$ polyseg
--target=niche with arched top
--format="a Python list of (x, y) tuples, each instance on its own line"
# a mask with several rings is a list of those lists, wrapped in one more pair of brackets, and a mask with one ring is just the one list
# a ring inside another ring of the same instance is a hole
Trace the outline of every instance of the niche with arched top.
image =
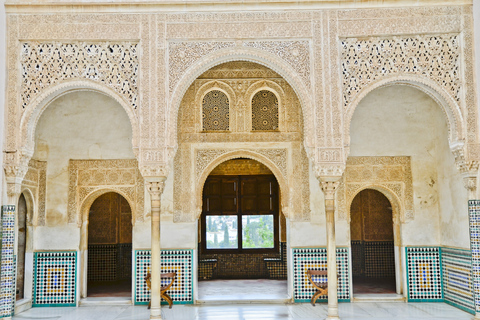
[(350, 210), (351, 221), (350, 226), (351, 237), (352, 261), (353, 289), (354, 293), (395, 293), (396, 288), (395, 277), (394, 232), (393, 226), (392, 207), (390, 202), (387, 197), (377, 190), (369, 189), (365, 189), (357, 194), (352, 202)]
[(88, 239), (87, 296), (131, 296), (132, 254), (132, 214), (130, 206), (127, 200), (119, 194), (114, 192), (109, 192), (100, 196), (95, 200), (90, 208), (89, 214)]

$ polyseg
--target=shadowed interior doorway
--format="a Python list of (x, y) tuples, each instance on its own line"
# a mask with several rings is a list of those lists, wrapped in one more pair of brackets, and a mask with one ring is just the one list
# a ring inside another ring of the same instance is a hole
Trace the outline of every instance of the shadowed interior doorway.
[(98, 197), (91, 206), (89, 214), (88, 239), (87, 297), (127, 297), (131, 296), (132, 232), (132, 214), (130, 206), (127, 200), (119, 194), (113, 192), (109, 192)]
[(351, 206), (351, 240), (352, 256), (353, 290), (353, 294), (376, 293), (396, 293), (395, 272), (394, 241), (392, 210), (390, 202), (381, 192), (371, 189), (367, 189), (360, 192), (353, 200)]
[(278, 183), (272, 172), (266, 166), (254, 160), (241, 158), (224, 162), (212, 171), (204, 184), (203, 195), (203, 207), (199, 225), (199, 265), (198, 274), (200, 299), (232, 300), (259, 299), (266, 295), (273, 299), (287, 299), (286, 272), (286, 252), (285, 217), (279, 213), (280, 196)]

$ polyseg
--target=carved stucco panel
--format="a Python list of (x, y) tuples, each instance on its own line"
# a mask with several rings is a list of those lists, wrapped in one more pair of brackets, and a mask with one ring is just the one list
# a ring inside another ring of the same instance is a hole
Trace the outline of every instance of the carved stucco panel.
[(23, 109), (27, 108), (29, 103), (39, 94), (48, 87), (65, 80), (86, 79), (101, 83), (111, 88), (128, 101), (133, 109), (137, 109), (139, 63), (138, 58), (138, 44), (134, 43), (97, 42), (93, 43), (79, 42), (38, 42), (28, 41), (22, 43), (20, 57), (21, 68), (22, 72), (21, 101)]
[(291, 65), (303, 80), (308, 87), (311, 87), (311, 75), (310, 46), (310, 42), (306, 40), (301, 41), (252, 41), (244, 42), (243, 46), (264, 50), (278, 56)]
[(208, 42), (170, 42), (168, 47), (169, 57), (169, 85), (170, 93), (172, 92), (179, 80), (187, 69), (195, 63), (199, 59), (215, 51), (235, 46), (234, 41), (223, 41), (215, 42), (212, 41)]
[(350, 213), (350, 205), (358, 192), (364, 189), (369, 188), (390, 191), (399, 200), (400, 221), (405, 222), (414, 219), (413, 194), (413, 187), (410, 157), (402, 156), (395, 156), (393, 157), (348, 157), (347, 164), (341, 185), (337, 193), (337, 201), (339, 219), (349, 221)]
[[(69, 165), (69, 181), (68, 204), (68, 222), (81, 224), (82, 220), (81, 209), (90, 194), (104, 190), (117, 192), (124, 196), (132, 206), (133, 221), (144, 221), (144, 180), (139, 170), (137, 160), (70, 160)], [(90, 205), (96, 199), (88, 199)]]
[(447, 91), (457, 103), (461, 97), (460, 65), (461, 53), (460, 38), (459, 34), (438, 34), (436, 35), (420, 35), (405, 37), (373, 37), (365, 39), (349, 38), (341, 40), (342, 80), (344, 103), (345, 108), (363, 88), (383, 77), (389, 76), (393, 74), (414, 74), (424, 76), (434, 81)]
[(305, 40), (292, 41), (284, 40), (282, 41), (212, 41), (206, 42), (202, 41), (172, 42), (169, 43), (169, 85), (170, 93), (172, 93), (176, 85), (187, 69), (200, 59), (209, 54), (222, 49), (231, 48), (239, 45), (266, 51), (280, 58), (284, 61), (296, 71), (307, 87), (311, 87), (311, 79), (310, 42)]

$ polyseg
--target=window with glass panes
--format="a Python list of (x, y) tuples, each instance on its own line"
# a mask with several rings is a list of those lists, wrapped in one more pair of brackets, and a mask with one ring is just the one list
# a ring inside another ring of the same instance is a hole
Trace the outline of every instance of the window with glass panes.
[(205, 183), (203, 193), (203, 209), (201, 221), (202, 233), (202, 252), (259, 252), (278, 251), (279, 222), (278, 217), (278, 183), (273, 175), (259, 175), (257, 176), (210, 176)]

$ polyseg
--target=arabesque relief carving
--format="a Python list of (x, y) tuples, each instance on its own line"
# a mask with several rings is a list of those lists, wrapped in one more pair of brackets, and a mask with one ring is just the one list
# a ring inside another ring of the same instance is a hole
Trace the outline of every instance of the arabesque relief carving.
[[(343, 9), (308, 11), (161, 13), (155, 14), (88, 14), (80, 13), (7, 15), (7, 63), (8, 75), (7, 98), (7, 152), (15, 152), (28, 145), (19, 131), (23, 109), (37, 97), (41, 97), (50, 85), (80, 78), (106, 85), (116, 92), (137, 110), (138, 116), (133, 126), (140, 128), (137, 154), (141, 166), (147, 175), (168, 175), (168, 165), (175, 153), (177, 139), (175, 109), (181, 98), (169, 96), (180, 81), (198, 61), (221, 52), (235, 60), (235, 50), (258, 49), (258, 61), (269, 62), (283, 72), (283, 76), (294, 84), (304, 109), (302, 113), (313, 121), (305, 126), (303, 139), (317, 175), (342, 175), (346, 161), (344, 157), (338, 162), (317, 163), (323, 149), (343, 149), (346, 137), (345, 104), (351, 103), (366, 86), (382, 79), (404, 75), (422, 76), (441, 87), (452, 100), (451, 108), (458, 106), (461, 133), (457, 140), (465, 140), (466, 161), (479, 160), (477, 106), (474, 87), (473, 38), (473, 19), (471, 6), (436, 6), (431, 7), (379, 8), (348, 10)], [(278, 135), (265, 135), (265, 140), (282, 140), (286, 137), (283, 131)], [(182, 91), (190, 83), (195, 79), (186, 79), (182, 84)], [(240, 109), (247, 105), (238, 100), (234, 107)], [(229, 139), (240, 141), (243, 137), (237, 135)], [(19, 167), (18, 156), (15, 165), (9, 168)], [(27, 125), (33, 127), (37, 124), (32, 121)], [(154, 169), (161, 164), (162, 170)], [(254, 51), (247, 51), (254, 57)]]
[(27, 215), (27, 222), (29, 225), (40, 226), (44, 226), (46, 221), (46, 176), (47, 162), (31, 159), (28, 166), (28, 170), (22, 182), (22, 191), (28, 189), (33, 197), (34, 207), (34, 211), (27, 210), (29, 214), (33, 213), (33, 216)]
[[(398, 202), (400, 218), (400, 222), (407, 222), (414, 219), (413, 192), (411, 165), (411, 159), (407, 156), (367, 156), (363, 157), (349, 157), (342, 182), (337, 193), (338, 213), (339, 219), (349, 221), (350, 206), (354, 198), (361, 190), (369, 188), (381, 191), (387, 191), (386, 195), (394, 207)], [(394, 195), (394, 200), (390, 194)]]
[(111, 88), (125, 98), (135, 110), (138, 105), (138, 75), (139, 71), (138, 44), (134, 43), (96, 42), (92, 43), (80, 42), (24, 42), (21, 49), (20, 60), (22, 71), (22, 83), (21, 97), (23, 110), (39, 94), (48, 87), (65, 80), (86, 79), (101, 83)]
[[(116, 192), (124, 196), (132, 207), (133, 225), (137, 221), (144, 221), (144, 180), (138, 168), (138, 164), (137, 160), (123, 159), (117, 160), (69, 160), (69, 181), (68, 204), (68, 222), (81, 225), (82, 221), (81, 211), (85, 201), (90, 195), (104, 190)], [(89, 199), (90, 205), (96, 199)]]
[(344, 102), (345, 109), (359, 92), (370, 84), (382, 78), (397, 74), (411, 74), (420, 75), (434, 81), (448, 92), (457, 103), (461, 99), (460, 62), (460, 34), (444, 34), (442, 35), (419, 35), (407, 37), (373, 37), (365, 39), (349, 38), (341, 40), (342, 79)]

